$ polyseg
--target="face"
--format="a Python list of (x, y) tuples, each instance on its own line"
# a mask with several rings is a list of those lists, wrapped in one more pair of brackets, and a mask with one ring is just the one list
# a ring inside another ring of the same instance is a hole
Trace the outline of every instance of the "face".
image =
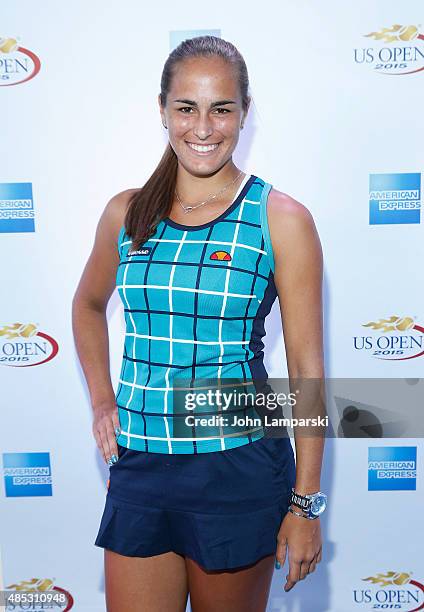
[(180, 162), (187, 171), (195, 175), (205, 175), (215, 173), (230, 159), (238, 141), (240, 126), (244, 121), (246, 113), (242, 110), (242, 102), (238, 84), (236, 69), (220, 57), (186, 59), (176, 65), (170, 88), (164, 109), (159, 103), (162, 120), (168, 129), (170, 143)]

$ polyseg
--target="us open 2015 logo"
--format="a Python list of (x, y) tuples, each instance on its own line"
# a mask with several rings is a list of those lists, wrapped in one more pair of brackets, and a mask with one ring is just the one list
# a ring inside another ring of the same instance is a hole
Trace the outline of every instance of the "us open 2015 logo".
[(43, 364), (51, 360), (57, 355), (59, 348), (57, 341), (52, 337), (44, 332), (38, 330), (37, 325), (32, 323), (13, 323), (15, 324), (0, 326), (0, 365), (19, 367), (25, 367), (39, 365)]
[(361, 325), (373, 331), (372, 335), (359, 335), (353, 337), (353, 346), (355, 350), (367, 352), (370, 355), (378, 359), (393, 360), (406, 360), (424, 356), (424, 327), (415, 322), (413, 318), (409, 316), (398, 317), (396, 314), (387, 318), (382, 318), (376, 321), (370, 321)]
[(369, 576), (362, 579), (364, 582), (368, 583), (368, 587), (357, 588), (353, 590), (353, 601), (357, 606), (357, 610), (396, 610), (406, 612), (416, 612), (419, 610), (424, 610), (424, 585), (419, 581), (412, 578), (412, 572), (404, 572), (388, 571), (384, 573), (378, 573), (373, 576)]
[(376, 42), (368, 47), (362, 46), (354, 49), (354, 60), (356, 64), (365, 64), (380, 74), (393, 75), (404, 75), (417, 73), (424, 70), (424, 34), (420, 33), (420, 26), (412, 25), (394, 25), (362, 35)]
[(40, 60), (35, 53), (26, 48), (19, 45), (18, 38), (0, 36), (0, 86), (9, 86), (21, 84), (35, 77), (40, 70), (41, 66)]
[(63, 612), (67, 612), (74, 607), (74, 599), (70, 591), (59, 586), (55, 583), (55, 579), (45, 578), (32, 578), (28, 580), (22, 580), (16, 583), (7, 585), (4, 594), (7, 601), (6, 610), (13, 610), (17, 612), (21, 610), (28, 610), (37, 611), (54, 609)]

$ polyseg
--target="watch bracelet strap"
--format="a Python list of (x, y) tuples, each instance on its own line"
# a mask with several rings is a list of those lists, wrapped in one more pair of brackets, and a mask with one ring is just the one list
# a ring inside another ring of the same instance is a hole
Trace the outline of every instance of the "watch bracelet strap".
[(292, 489), (291, 494), (291, 503), (296, 506), (302, 509), (307, 510), (308, 510), (312, 502), (312, 500), (304, 497), (297, 493)]
[(303, 504), (299, 503), (293, 499), (292, 498), (291, 503), (295, 506), (304, 510), (308, 510), (311, 505), (311, 500), (309, 500), (309, 502), (302, 505)]
[(302, 513), (297, 512), (290, 507), (292, 506), (288, 506), (288, 511), (296, 515), (304, 518), (308, 520), (313, 520), (316, 518), (318, 518), (318, 514), (317, 516), (313, 516), (311, 517), (306, 515)]

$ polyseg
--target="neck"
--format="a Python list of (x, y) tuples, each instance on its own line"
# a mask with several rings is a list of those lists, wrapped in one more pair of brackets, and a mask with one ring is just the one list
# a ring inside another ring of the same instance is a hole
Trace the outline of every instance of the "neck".
[[(208, 175), (194, 175), (190, 173), (183, 167), (179, 164), (177, 173), (176, 188), (181, 199), (193, 203), (202, 201), (216, 193), (236, 178), (240, 171), (232, 162), (227, 164), (212, 174)], [(224, 192), (222, 196), (225, 200), (228, 194)], [(238, 185), (242, 177), (232, 186)]]

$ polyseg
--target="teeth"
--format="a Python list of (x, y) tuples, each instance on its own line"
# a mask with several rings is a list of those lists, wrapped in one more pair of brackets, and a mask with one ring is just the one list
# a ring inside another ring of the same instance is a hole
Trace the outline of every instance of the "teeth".
[(197, 151), (202, 152), (206, 152), (211, 151), (217, 148), (218, 146), (218, 144), (208, 145), (199, 145), (191, 143), (187, 143), (190, 147)]

